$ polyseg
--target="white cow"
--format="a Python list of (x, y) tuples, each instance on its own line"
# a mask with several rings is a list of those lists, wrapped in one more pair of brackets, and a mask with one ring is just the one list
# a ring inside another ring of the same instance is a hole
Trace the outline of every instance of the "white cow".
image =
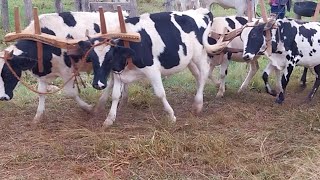
[[(213, 5), (217, 4), (226, 9), (233, 8), (231, 9), (236, 9), (237, 13), (236, 15), (239, 16), (243, 16), (246, 14), (247, 8), (247, 1), (249, 0), (200, 0), (200, 2), (202, 6), (203, 7), (210, 8), (212, 4)], [(259, 0), (252, 0), (254, 4), (253, 5), (252, 13), (254, 16), (254, 13), (257, 7), (258, 1)]]

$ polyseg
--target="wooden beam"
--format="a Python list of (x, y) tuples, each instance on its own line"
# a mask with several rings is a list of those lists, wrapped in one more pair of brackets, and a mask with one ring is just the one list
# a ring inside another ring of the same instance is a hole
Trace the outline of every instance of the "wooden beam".
[(101, 30), (101, 34), (107, 34), (107, 30), (105, 18), (104, 13), (103, 7), (101, 5), (99, 8), (100, 22)]
[[(37, 41), (37, 51), (38, 65), (38, 69), (41, 74), (43, 71), (43, 45), (42, 43)], [(41, 33), (40, 24), (38, 14), (38, 8), (33, 8), (34, 24), (35, 33), (36, 35), (40, 35)]]
[(248, 22), (252, 22), (253, 15), (252, 12), (252, 8), (253, 8), (252, 4), (252, 0), (247, 0), (247, 8)]
[(14, 7), (14, 14), (15, 28), (15, 32), (17, 33), (21, 33), (20, 18), (19, 7)]
[[(126, 29), (124, 20), (122, 12), (122, 9), (120, 5), (118, 5), (117, 8), (119, 21), (121, 33), (125, 33), (127, 32)], [(128, 62), (128, 69), (132, 69), (133, 67), (133, 65), (132, 58), (127, 58)], [(124, 43), (124, 47), (129, 48), (130, 48), (129, 42), (127, 41), (123, 41)]]

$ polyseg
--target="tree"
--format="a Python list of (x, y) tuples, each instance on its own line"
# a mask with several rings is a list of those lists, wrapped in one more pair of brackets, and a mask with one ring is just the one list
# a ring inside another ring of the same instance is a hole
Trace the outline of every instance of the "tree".
[(56, 13), (60, 13), (63, 12), (63, 5), (61, 1), (62, 0), (55, 0), (55, 11)]
[(8, 32), (9, 30), (9, 20), (8, 5), (8, 1), (6, 0), (1, 0), (1, 6), (2, 4), (1, 9), (2, 25), (3, 29)]
[(32, 0), (24, 0), (24, 4), (25, 8), (24, 7), (25, 15), (25, 25), (29, 25), (32, 19)]

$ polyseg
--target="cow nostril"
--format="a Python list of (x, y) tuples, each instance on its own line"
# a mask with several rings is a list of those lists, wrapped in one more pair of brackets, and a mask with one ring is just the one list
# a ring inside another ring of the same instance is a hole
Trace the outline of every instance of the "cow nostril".
[(248, 54), (246, 55), (244, 55), (243, 58), (245, 60), (249, 60), (250, 58)]
[(93, 87), (98, 90), (101, 90), (106, 88), (106, 86), (104, 85), (100, 86), (97, 84), (93, 84)]
[(7, 101), (10, 100), (6, 97), (0, 97), (0, 101)]

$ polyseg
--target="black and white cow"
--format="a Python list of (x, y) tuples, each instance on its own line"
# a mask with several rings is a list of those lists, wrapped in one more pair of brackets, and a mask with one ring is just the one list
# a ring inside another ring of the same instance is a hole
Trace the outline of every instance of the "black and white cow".
[[(119, 99), (122, 93), (123, 85), (142, 78), (148, 78), (152, 85), (156, 96), (160, 98), (164, 106), (164, 109), (168, 114), (171, 121), (175, 122), (176, 118), (173, 110), (167, 100), (164, 88), (161, 79), (161, 75), (168, 75), (179, 72), (190, 66), (195, 66), (197, 72), (195, 73), (197, 81), (197, 93), (195, 97), (194, 107), (196, 112), (200, 112), (203, 106), (203, 91), (210, 67), (209, 65), (207, 51), (212, 50), (216, 50), (226, 45), (208, 45), (208, 36), (213, 15), (206, 9), (202, 9), (192, 10), (181, 12), (166, 12), (151, 14), (144, 14), (139, 17), (129, 18), (125, 19), (127, 32), (138, 32), (141, 36), (141, 42), (137, 43), (130, 43), (130, 48), (125, 48), (122, 41), (116, 44), (106, 47), (107, 52), (103, 61), (101, 61), (97, 58), (91, 57), (93, 63), (94, 75), (93, 86), (98, 89), (105, 88), (108, 75), (112, 72), (115, 72), (112, 96), (112, 105), (109, 113), (104, 123), (104, 126), (110, 126), (115, 121)], [(91, 47), (92, 42), (85, 41), (78, 43), (85, 51)], [(131, 57), (135, 68), (129, 70), (126, 65), (127, 61), (127, 57)]]
[[(238, 92), (242, 92), (247, 89), (249, 83), (258, 70), (259, 66), (258, 60), (260, 56), (256, 56), (250, 61), (244, 60), (242, 51), (237, 53), (226, 52), (223, 57), (221, 61), (219, 56), (213, 56), (211, 63), (211, 68), (210, 72), (212, 72), (215, 66), (220, 65), (220, 82), (218, 84), (216, 81), (212, 76), (212, 73), (209, 74), (210, 79), (215, 83), (219, 85), (219, 90), (216, 97), (223, 97), (225, 90), (225, 78), (227, 74), (228, 70), (228, 65), (230, 60), (238, 62), (245, 62), (249, 64), (249, 71), (244, 81), (238, 91)], [(223, 33), (225, 28), (229, 32), (233, 30), (241, 28), (246, 25), (247, 25), (248, 21), (248, 17), (232, 16), (228, 16), (226, 17), (214, 17), (212, 25), (212, 31), (219, 33)], [(268, 64), (263, 73), (263, 79), (265, 84), (266, 92), (274, 96), (276, 95), (274, 91), (270, 86), (268, 80), (269, 75), (273, 69), (271, 64)], [(227, 47), (236, 49), (243, 50), (243, 42), (239, 36), (238, 36), (229, 43)], [(306, 78), (307, 68), (305, 68), (304, 72), (301, 78), (301, 85), (306, 87)], [(251, 25), (260, 20), (253, 18), (253, 22), (248, 24)]]
[[(48, 83), (60, 76), (65, 83), (72, 75), (74, 67), (72, 65), (70, 57), (67, 54), (65, 49), (61, 49), (47, 45), (43, 45), (43, 58), (44, 72), (39, 72), (36, 59), (37, 59), (36, 43), (34, 41), (24, 40), (19, 40), (13, 45), (9, 46), (6, 50), (13, 53), (13, 58), (8, 61), (18, 75), (21, 76), (22, 71), (30, 70), (38, 79), (38, 92), (46, 92)], [(58, 14), (54, 13), (41, 15), (39, 16), (41, 32), (62, 38), (73, 39), (84, 38), (88, 29), (90, 36), (100, 32), (100, 21), (98, 13), (80, 12), (66, 12)], [(18, 81), (9, 70), (3, 59), (0, 58), (0, 100), (9, 100), (13, 98), (13, 91), (16, 86)], [(66, 95), (75, 99), (81, 108), (87, 111), (91, 111), (92, 106), (83, 101), (79, 96), (77, 88), (74, 85), (74, 80), (70, 80), (63, 89)], [(41, 120), (44, 114), (45, 106), (45, 95), (39, 95), (39, 102), (36, 114), (34, 118), (34, 122), (37, 122)], [(118, 20), (118, 16), (117, 13), (105, 12), (107, 26)], [(23, 32), (27, 32), (34, 33), (34, 25), (33, 21)], [(100, 47), (96, 47), (93, 51), (100, 52)], [(101, 54), (95, 53), (97, 58), (101, 57)], [(0, 52), (0, 57), (3, 57), (4, 52)], [(123, 15), (128, 15), (125, 11)], [(76, 62), (80, 59), (75, 59)]]
[[(316, 75), (316, 80), (312, 89), (308, 97), (309, 100), (311, 100), (319, 86), (320, 82), (319, 78), (320, 68), (320, 60), (318, 57), (320, 54), (320, 23), (316, 22), (300, 22), (289, 19), (280, 19), (275, 21), (274, 26), (267, 28), (265, 23), (252, 27), (248, 27), (244, 29), (241, 35), (244, 42), (244, 48), (243, 57), (248, 60), (252, 59), (260, 52), (266, 52), (266, 41), (272, 41), (272, 52), (268, 58), (270, 59), (269, 68), (276, 70), (277, 80), (277, 88), (279, 92), (276, 102), (281, 104), (284, 100), (284, 92), (289, 81), (289, 79), (294, 67), (297, 65), (315, 69)], [(266, 31), (271, 31), (271, 39), (266, 39)]]

